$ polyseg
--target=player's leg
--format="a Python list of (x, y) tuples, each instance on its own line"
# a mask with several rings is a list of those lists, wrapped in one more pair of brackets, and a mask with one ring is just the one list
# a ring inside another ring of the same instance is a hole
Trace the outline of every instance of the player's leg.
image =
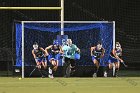
[(54, 71), (56, 71), (58, 67), (58, 60), (54, 60), (53, 62), (52, 60), (53, 70)]
[(70, 71), (71, 73), (70, 69), (71, 70), (69, 66), (70, 66), (70, 58), (65, 57), (64, 60), (63, 69), (63, 73), (64, 77), (69, 77), (70, 75)]
[(109, 66), (110, 71), (113, 67), (113, 63), (109, 63), (108, 68)]
[(53, 55), (49, 55), (48, 57), (49, 63), (50, 61), (50, 66), (48, 68), (48, 74), (49, 72), (48, 77), (50, 78), (54, 78), (53, 75), (53, 67), (54, 67), (52, 63), (53, 63), (54, 58)]
[(51, 78), (55, 78), (53, 76), (53, 72), (57, 70), (58, 64), (58, 60), (55, 60), (53, 57), (50, 61), (51, 65), (49, 68), (49, 77)]
[(41, 69), (40, 65), (39, 67), (40, 63), (38, 60), (40, 59), (36, 58), (35, 60), (36, 64), (35, 68), (32, 70), (29, 76), (30, 77), (36, 69)]
[(37, 68), (40, 69), (41, 69), (41, 62), (37, 62), (36, 65), (37, 63)]
[(53, 75), (53, 71), (51, 67), (51, 65), (48, 69), (49, 74), (48, 77), (50, 78), (54, 78)]
[(108, 64), (108, 68), (107, 75), (108, 77), (112, 77), (113, 75), (113, 66), (114, 62), (112, 58), (113, 57), (109, 57)]
[(44, 69), (44, 71), (47, 67), (47, 61), (45, 57), (42, 59), (42, 65)]
[(74, 74), (76, 65), (76, 63), (74, 59), (70, 59), (71, 69), (71, 75)]
[(59, 54), (57, 54), (56, 56), (55, 54), (55, 59), (53, 65), (54, 63), (54, 67), (53, 70), (56, 71), (58, 67), (59, 59)]
[(94, 67), (94, 72), (93, 77), (96, 77), (97, 75), (97, 74), (99, 67), (99, 63), (97, 59), (93, 56), (92, 59), (95, 66)]
[(115, 65), (115, 72), (114, 77), (117, 77), (118, 76), (118, 72), (120, 67), (120, 62), (119, 61), (114, 63)]
[(56, 64), (55, 59), (55, 55), (49, 55), (48, 58), (49, 62), (53, 65), (55, 65)]
[(115, 64), (110, 62), (108, 65), (107, 76), (108, 77), (112, 77), (113, 75), (113, 71), (114, 65), (112, 64)]
[(40, 73), (43, 78), (44, 76), (42, 70), (41, 66), (42, 68), (42, 62), (43, 58), (41, 57), (37, 59), (36, 58), (36, 62), (38, 70)]
[(50, 60), (51, 65), (49, 69), (49, 75), (50, 73), (49, 77), (52, 78), (53, 78), (53, 71), (56, 71), (58, 67), (58, 61), (59, 63), (58, 59), (59, 61), (59, 55), (58, 54), (56, 55), (51, 55)]
[(109, 76), (107, 74), (108, 69), (106, 65), (104, 67), (104, 77), (105, 77)]
[(41, 59), (39, 58), (37, 58), (35, 59), (36, 63), (36, 67), (39, 69), (41, 69)]
[(49, 76), (48, 74), (49, 78), (54, 78), (53, 75), (54, 68), (55, 62), (54, 58), (50, 59), (49, 63), (50, 61), (50, 67), (48, 68), (49, 74)]
[(116, 76), (116, 72), (117, 74), (119, 63), (118, 65), (118, 60), (115, 58), (110, 57), (109, 64), (110, 62), (109, 68), (112, 73), (113, 76)]
[(46, 71), (47, 65), (47, 61), (45, 57), (43, 58), (41, 63), (43, 68), (42, 67), (41, 71), (43, 75), (43, 77), (47, 76), (48, 73)]

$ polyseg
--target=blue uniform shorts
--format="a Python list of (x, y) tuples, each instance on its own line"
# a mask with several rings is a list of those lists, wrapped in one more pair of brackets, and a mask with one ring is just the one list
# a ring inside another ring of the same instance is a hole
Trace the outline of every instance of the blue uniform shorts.
[(120, 62), (119, 61), (119, 60), (113, 57), (109, 56), (108, 63)]
[(60, 54), (50, 54), (48, 57), (49, 62), (51, 59), (58, 60), (59, 60), (60, 56)]
[(36, 60), (34, 61), (39, 62), (47, 62), (46, 58), (44, 57), (38, 57), (34, 59)]
[(94, 56), (92, 56), (92, 60), (96, 59), (99, 63), (101, 59)]

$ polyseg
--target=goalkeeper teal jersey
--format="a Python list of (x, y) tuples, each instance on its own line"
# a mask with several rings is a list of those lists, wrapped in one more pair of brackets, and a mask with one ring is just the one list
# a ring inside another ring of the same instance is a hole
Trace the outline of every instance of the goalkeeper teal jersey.
[(75, 54), (77, 50), (77, 46), (73, 44), (70, 46), (64, 45), (62, 49), (64, 52), (64, 56), (68, 58), (73, 59), (75, 58)]

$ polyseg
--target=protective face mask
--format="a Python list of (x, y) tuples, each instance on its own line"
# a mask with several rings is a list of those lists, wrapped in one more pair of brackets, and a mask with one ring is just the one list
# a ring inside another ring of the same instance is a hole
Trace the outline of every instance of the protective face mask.
[(118, 44), (116, 44), (116, 49), (120, 49), (122, 47)]
[(102, 48), (102, 45), (98, 44), (100, 45), (97, 45), (97, 48), (100, 49)]
[(35, 49), (38, 49), (38, 45), (33, 45), (34, 50)]

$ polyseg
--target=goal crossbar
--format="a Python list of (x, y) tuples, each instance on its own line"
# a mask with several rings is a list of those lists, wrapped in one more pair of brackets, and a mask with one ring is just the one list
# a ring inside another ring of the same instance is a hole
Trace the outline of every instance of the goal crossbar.
[(61, 7), (0, 7), (0, 10), (61, 10), (63, 8)]

